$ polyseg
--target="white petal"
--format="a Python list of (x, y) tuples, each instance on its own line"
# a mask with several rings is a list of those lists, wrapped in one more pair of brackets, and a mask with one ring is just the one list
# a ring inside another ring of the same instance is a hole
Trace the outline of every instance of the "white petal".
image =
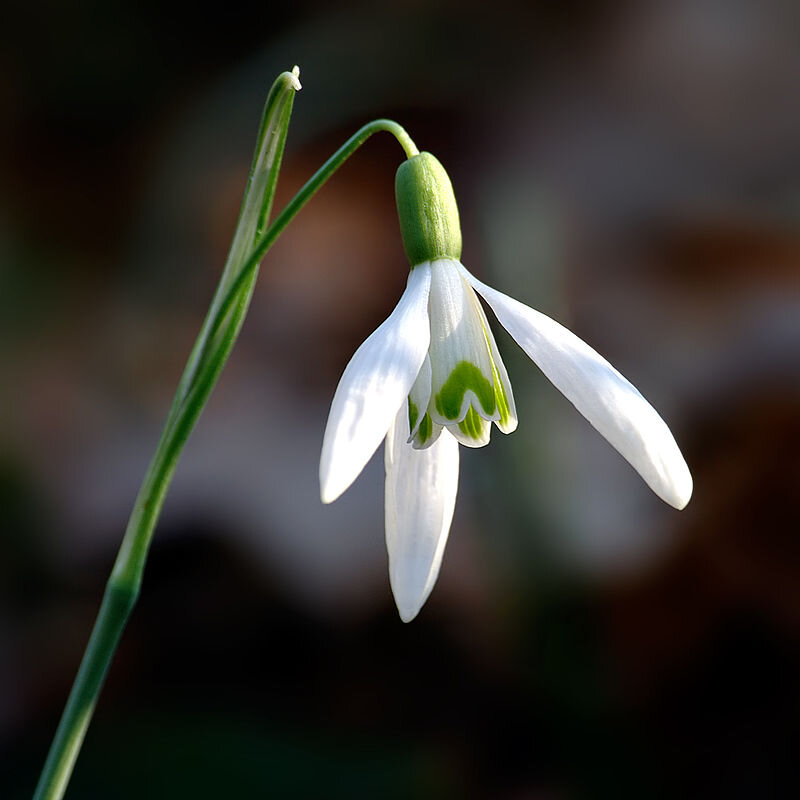
[(471, 406), (485, 419), (499, 419), (493, 388), (494, 379), (489, 351), (480, 314), (479, 301), (469, 284), (463, 279), (458, 262), (442, 258), (431, 263), (430, 318), (430, 357), (432, 372), (432, 400), (428, 409), (434, 422), (445, 425), (461, 421)]
[(433, 445), (423, 450), (416, 450), (406, 443), (409, 432), (408, 417), (402, 408), (386, 438), (385, 451), (386, 482), (385, 487), (385, 523), (391, 587), (401, 619), (407, 623), (416, 616), (430, 593), (437, 578), (452, 519), (457, 491), (459, 462), (458, 443), (447, 433), (442, 434)]
[(430, 281), (430, 266), (426, 263), (417, 266), (410, 273), (407, 286), (397, 306), (389, 317), (358, 349), (345, 369), (333, 399), (324, 436), (320, 465), (321, 498), (324, 503), (332, 502), (350, 486), (375, 451), (391, 425), (399, 408), (403, 405), (425, 358), (429, 343), (428, 300)]
[(595, 351), (579, 338), (550, 318), (478, 281), (462, 267), (466, 278), (491, 306), (499, 321), (550, 380), (639, 473), (656, 494), (675, 508), (682, 509), (689, 501), (692, 491), (692, 478), (680, 451), (667, 425), (636, 388)]

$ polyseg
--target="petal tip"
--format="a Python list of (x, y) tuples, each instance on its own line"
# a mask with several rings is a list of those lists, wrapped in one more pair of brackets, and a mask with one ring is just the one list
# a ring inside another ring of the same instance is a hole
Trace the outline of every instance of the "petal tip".
[(323, 504), (327, 505), (334, 502), (343, 494), (347, 487), (342, 487), (326, 485), (326, 486), (321, 487), (320, 497)]
[(390, 569), (390, 584), (397, 609), (402, 621), (407, 623), (415, 619), (425, 604), (436, 580), (437, 569), (433, 576), (427, 575), (425, 580), (421, 580), (421, 576), (413, 571), (406, 571), (398, 572), (396, 568), (394, 570)]
[(499, 431), (504, 434), (507, 435), (516, 431), (518, 426), (518, 420), (515, 418), (510, 418), (507, 423), (502, 423), (498, 421), (494, 422)]
[(405, 597), (403, 595), (393, 591), (396, 606), (402, 622), (408, 623), (414, 620), (418, 615), (425, 601), (426, 597), (421, 598), (409, 596)]
[(688, 467), (678, 452), (669, 468), (661, 472), (657, 478), (646, 479), (651, 488), (663, 501), (677, 510), (683, 510), (689, 502), (693, 493), (693, 480)]
[(679, 481), (676, 481), (671, 494), (667, 502), (678, 510), (683, 510), (688, 504), (692, 496), (693, 490), (693, 481), (687, 467), (685, 469), (685, 474), (681, 476)]
[(398, 610), (400, 618), (403, 623), (409, 623), (415, 619), (421, 609), (419, 608), (402, 608), (398, 605)]
[(389, 570), (389, 583), (392, 588), (392, 594), (400, 619), (404, 622), (409, 622), (417, 616), (428, 598), (430, 590), (426, 582), (421, 585), (419, 581), (419, 576), (412, 573), (398, 573), (397, 568)]
[(330, 473), (324, 474), (321, 469), (320, 474), (320, 498), (322, 503), (326, 505), (331, 503), (338, 499), (349, 487), (350, 483), (346, 485), (342, 485), (341, 481), (336, 481)]

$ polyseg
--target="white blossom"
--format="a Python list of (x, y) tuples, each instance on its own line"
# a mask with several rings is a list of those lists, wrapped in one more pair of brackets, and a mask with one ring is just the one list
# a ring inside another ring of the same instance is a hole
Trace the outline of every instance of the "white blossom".
[(416, 616), (436, 582), (453, 514), (458, 484), (458, 443), (477, 448), (488, 444), (492, 422), (505, 434), (517, 428), (517, 416), (510, 382), (476, 292), (484, 298), (508, 332), (551, 381), (638, 472), (656, 494), (675, 508), (682, 509), (692, 496), (692, 477), (668, 426), (638, 390), (592, 348), (554, 320), (475, 279), (455, 258), (441, 258), (416, 265), (411, 271), (406, 289), (390, 317), (360, 346), (345, 369), (334, 396), (323, 441), (320, 469), (321, 497), (326, 504), (337, 499), (356, 478), (385, 438), (385, 522), (391, 586), (401, 618), (407, 622)]

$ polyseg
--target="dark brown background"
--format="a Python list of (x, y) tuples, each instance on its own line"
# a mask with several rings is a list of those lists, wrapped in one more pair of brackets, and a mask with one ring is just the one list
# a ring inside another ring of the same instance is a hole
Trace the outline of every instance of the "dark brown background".
[(630, 377), (670, 423), (695, 477), (695, 498), (681, 514), (662, 504), (500, 331), (497, 336), (515, 388), (521, 428), (464, 457), (459, 502), (438, 586), (415, 623), (401, 624), (391, 602), (382, 536), (382, 468), (378, 457), (340, 502), (325, 508), (318, 502), (317, 462), (329, 401), (349, 355), (395, 304), (407, 274), (393, 203), (393, 175), (403, 153), (388, 136), (370, 141), (304, 211), (268, 255), (242, 337), (182, 460), (156, 536), (139, 606), (124, 637), (75, 774), (68, 798), (194, 797), (493, 798), (795, 797), (797, 789), (800, 467), (800, 18), (795, 2), (598, 2), (341, 4), (317, 2), (211, 6), (80, 1), (11, 5), (0, 52), (0, 519), (0, 796), (29, 797), (85, 643), (129, 510), (227, 250), (266, 90), (277, 73), (298, 63), (303, 71), (276, 201), (280, 206), (349, 134), (372, 117), (393, 116), (450, 171), (461, 207), (465, 263), (477, 276), (568, 324)]

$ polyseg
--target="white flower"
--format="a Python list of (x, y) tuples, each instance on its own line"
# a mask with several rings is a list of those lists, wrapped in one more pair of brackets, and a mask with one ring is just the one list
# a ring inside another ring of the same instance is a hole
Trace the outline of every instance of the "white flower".
[(692, 492), (692, 477), (667, 425), (631, 383), (582, 340), (550, 318), (478, 281), (456, 260), (446, 258), (420, 264), (411, 271), (406, 290), (391, 316), (361, 345), (346, 368), (334, 396), (325, 433), (320, 466), (322, 502), (333, 502), (350, 486), (385, 437), (385, 497), (386, 536), (392, 589), (402, 620), (409, 621), (417, 615), (436, 581), (454, 510), (458, 481), (458, 442), (476, 448), (488, 443), (492, 421), (506, 434), (516, 429), (517, 421), (511, 385), (475, 290), (484, 298), (509, 333), (552, 382), (639, 473), (658, 496), (679, 510), (687, 504)]
[(388, 319), (360, 346), (345, 369), (334, 396), (323, 441), (320, 468), (321, 499), (332, 503), (350, 486), (385, 438), (385, 523), (391, 587), (402, 620), (408, 622), (416, 616), (436, 582), (452, 519), (458, 485), (459, 443), (476, 448), (488, 444), (492, 421), (505, 434), (517, 429), (516, 411), (510, 382), (476, 292), (484, 298), (508, 332), (551, 381), (636, 470), (659, 497), (679, 510), (687, 504), (692, 492), (692, 478), (668, 426), (631, 383), (582, 340), (550, 318), (475, 279), (459, 261), (461, 241), (457, 210), (448, 176), (432, 155), (423, 153), (405, 162), (398, 172), (397, 199), (403, 238), (412, 267), (404, 294)]

